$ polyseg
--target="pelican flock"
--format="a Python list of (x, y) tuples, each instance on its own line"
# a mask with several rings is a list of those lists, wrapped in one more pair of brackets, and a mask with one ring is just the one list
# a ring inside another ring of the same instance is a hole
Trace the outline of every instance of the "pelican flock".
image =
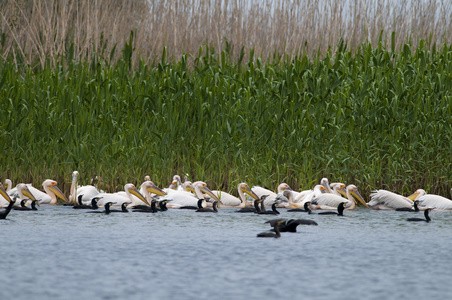
[[(258, 215), (275, 215), (299, 212), (304, 212), (308, 215), (312, 214), (325, 215), (329, 214), (343, 216), (344, 210), (351, 211), (360, 206), (364, 209), (401, 211), (408, 212), (424, 211), (424, 218), (407, 218), (406, 221), (420, 221), (431, 222), (429, 211), (452, 211), (452, 200), (439, 195), (428, 194), (424, 189), (418, 189), (408, 197), (386, 190), (380, 189), (372, 191), (369, 196), (370, 201), (366, 202), (356, 185), (336, 182), (330, 184), (327, 178), (322, 178), (319, 183), (311, 189), (299, 191), (295, 191), (286, 183), (280, 183), (275, 191), (259, 186), (250, 187), (247, 183), (242, 182), (237, 185), (237, 191), (236, 195), (220, 190), (211, 190), (206, 182), (200, 181), (191, 182), (186, 175), (183, 183), (179, 175), (175, 175), (167, 188), (160, 189), (147, 175), (138, 189), (133, 183), (125, 183), (123, 191), (108, 193), (100, 190), (95, 185), (78, 185), (79, 171), (73, 171), (68, 198), (61, 190), (55, 180), (47, 179), (42, 183), (42, 189), (38, 189), (31, 184), (19, 183), (13, 188), (11, 179), (6, 179), (3, 185), (0, 181), (0, 219), (11, 218), (10, 212), (31, 211), (39, 210), (36, 206), (64, 204), (83, 211), (94, 212), (107, 215), (113, 212), (149, 212), (154, 213), (166, 212), (170, 209), (178, 209), (189, 208), (197, 212), (207, 212), (220, 213), (221, 209), (239, 208), (233, 212), (246, 212)], [(297, 225), (317, 225), (316, 221), (305, 219), (292, 219), (284, 218), (266, 221), (273, 227), (273, 232), (258, 234), (258, 237), (280, 237), (282, 232), (296, 232)], [(114, 205), (122, 209), (111, 209)], [(317, 214), (314, 210), (321, 210)], [(265, 207), (271, 207), (268, 211)]]

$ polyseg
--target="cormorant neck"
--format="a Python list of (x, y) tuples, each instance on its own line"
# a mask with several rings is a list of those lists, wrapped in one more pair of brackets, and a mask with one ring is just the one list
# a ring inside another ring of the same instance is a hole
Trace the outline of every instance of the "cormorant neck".
[(344, 206), (345, 205), (341, 203), (338, 207), (337, 212), (338, 210), (338, 215), (341, 216), (343, 216), (343, 212), (345, 208)]
[(259, 207), (259, 201), (261, 200), (257, 199), (255, 200), (254, 201), (254, 206), (256, 210), (256, 212), (260, 212), (261, 211)]
[(98, 207), (96, 199), (92, 199), (91, 204), (93, 209), (98, 209)]
[(279, 213), (276, 208), (276, 203), (273, 203), (271, 209), (272, 207), (272, 211), (279, 214)]
[(204, 200), (205, 199), (199, 199), (197, 203), (199, 209), (202, 209), (203, 208), (202, 203)]

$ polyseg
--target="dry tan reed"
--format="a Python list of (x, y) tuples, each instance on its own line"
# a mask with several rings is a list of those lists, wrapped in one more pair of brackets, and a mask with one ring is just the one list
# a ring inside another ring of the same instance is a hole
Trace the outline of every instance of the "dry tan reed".
[(94, 54), (104, 49), (104, 55), (108, 56), (116, 45), (115, 59), (120, 57), (122, 48), (129, 39), (130, 32), (134, 31), (134, 63), (140, 57), (150, 62), (160, 56), (165, 45), (168, 50), (168, 56), (180, 57), (183, 53), (197, 53), (201, 45), (212, 45), (216, 50), (224, 48), (224, 39), (228, 40), (235, 50), (233, 56), (238, 57), (240, 47), (254, 48), (256, 53), (266, 59), (274, 52), (292, 54), (303, 52), (310, 54), (325, 53), (329, 46), (334, 47), (342, 37), (351, 49), (356, 49), (362, 42), (370, 41), (375, 47), (383, 30), (383, 41), (388, 43), (392, 32), (397, 32), (396, 49), (410, 40), (416, 46), (420, 38), (441, 44), (452, 39), (452, 1), (444, 0), (419, 1), (373, 0), (291, 0), (248, 0), (222, 1), (202, 0), (138, 1), (90, 0), (83, 1), (67, 0), (4, 0), (0, 3), (1, 31), (5, 36), (0, 52), (3, 57), (21, 58), (27, 64), (45, 64), (47, 57), (63, 57), (74, 42), (74, 60), (90, 60)]

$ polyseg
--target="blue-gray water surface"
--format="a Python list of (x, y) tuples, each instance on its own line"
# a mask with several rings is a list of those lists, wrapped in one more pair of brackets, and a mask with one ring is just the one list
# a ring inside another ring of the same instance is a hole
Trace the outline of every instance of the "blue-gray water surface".
[(237, 299), (444, 299), (452, 293), (450, 260), (452, 245), (450, 230), (452, 226), (452, 212), (431, 212), (432, 222), (413, 223), (405, 221), (415, 213), (388, 211), (374, 211), (362, 208), (346, 212), (344, 217), (288, 212), (282, 208), (280, 217), (309, 219), (317, 221), (318, 226), (299, 226), (296, 233), (282, 233), (281, 239), (257, 238), (255, 234), (271, 229), (265, 222), (276, 217), (260, 215), (235, 213), (233, 208), (223, 208), (216, 214), (174, 209), (154, 214), (138, 213), (93, 214), (63, 206), (41, 206), (37, 212), (12, 211), (6, 220), (0, 220), (1, 243), (0, 250), (2, 257), (0, 273), (1, 277), (0, 299)]

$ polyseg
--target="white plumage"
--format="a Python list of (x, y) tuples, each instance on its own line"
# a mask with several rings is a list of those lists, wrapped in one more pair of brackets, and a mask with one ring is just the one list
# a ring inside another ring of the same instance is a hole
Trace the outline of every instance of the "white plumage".
[(347, 209), (354, 209), (356, 206), (356, 202), (355, 198), (364, 205), (367, 206), (366, 202), (364, 200), (360, 194), (356, 186), (352, 184), (347, 186), (346, 190), (347, 194), (347, 199), (344, 198), (335, 194), (329, 193), (323, 193), (319, 195), (315, 195), (312, 199), (312, 203), (320, 206), (320, 209), (328, 209), (333, 210), (337, 209), (338, 205), (343, 202), (346, 202), (345, 207)]
[(377, 190), (373, 191), (370, 195), (371, 200), (366, 204), (371, 208), (377, 210), (393, 210), (403, 208), (412, 208), (413, 204), (413, 200), (422, 193), (423, 190), (419, 189), (413, 194), (408, 197), (405, 197), (399, 194), (394, 193), (390, 191), (384, 190)]

